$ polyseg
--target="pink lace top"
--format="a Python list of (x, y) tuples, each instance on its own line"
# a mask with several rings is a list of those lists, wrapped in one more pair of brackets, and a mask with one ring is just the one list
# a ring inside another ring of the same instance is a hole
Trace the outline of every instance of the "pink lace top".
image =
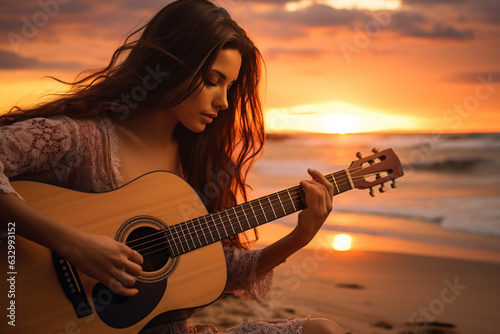
[[(118, 141), (114, 131), (113, 123), (108, 118), (77, 120), (62, 116), (51, 118), (36, 118), (16, 123), (12, 125), (0, 127), (0, 191), (6, 193), (15, 193), (9, 182), (18, 179), (40, 181), (81, 191), (98, 192), (115, 189), (121, 185), (120, 162), (118, 152)], [(257, 280), (255, 271), (260, 255), (260, 250), (241, 250), (226, 244), (224, 248), (228, 272), (226, 292), (233, 293), (243, 298), (260, 301), (270, 290), (272, 283), (272, 271)], [(253, 322), (246, 322), (227, 331), (229, 333), (300, 333), (304, 319), (295, 318), (271, 323)], [(219, 333), (212, 325), (190, 325), (186, 320), (172, 323), (163, 324), (144, 330), (143, 333)]]

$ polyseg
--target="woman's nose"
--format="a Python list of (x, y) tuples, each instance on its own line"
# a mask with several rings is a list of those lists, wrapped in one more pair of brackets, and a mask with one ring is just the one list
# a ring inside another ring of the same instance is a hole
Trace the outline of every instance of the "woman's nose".
[(220, 89), (220, 91), (216, 97), (216, 98), (214, 101), (214, 107), (215, 107), (220, 110), (224, 110), (228, 108), (229, 107), (227, 97), (227, 91), (224, 89)]

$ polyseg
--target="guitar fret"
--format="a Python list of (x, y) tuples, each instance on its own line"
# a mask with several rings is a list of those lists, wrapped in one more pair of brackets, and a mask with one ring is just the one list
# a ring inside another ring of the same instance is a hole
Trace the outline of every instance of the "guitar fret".
[(283, 210), (285, 216), (286, 215), (287, 215), (286, 209), (285, 208), (281, 199), (281, 196), (278, 194), (277, 196)]
[(172, 232), (172, 228), (167, 228), (165, 232), (165, 236), (167, 241), (168, 239), (168, 244), (170, 247), (170, 252), (172, 256), (176, 251), (173, 247), (175, 244), (169, 241), (173, 240), (173, 236), (171, 230)]
[(225, 237), (229, 236), (228, 235), (225, 225), (222, 218), (220, 214), (220, 212), (217, 212), (218, 215), (220, 220), (225, 233), (224, 236)]
[(182, 229), (184, 234), (184, 237), (186, 241), (186, 248), (189, 250), (187, 251), (191, 250), (190, 244), (190, 240), (192, 240), (190, 233), (191, 234), (189, 227), (189, 221), (186, 221)]
[[(192, 235), (192, 232), (189, 227), (189, 222), (187, 222), (186, 225), (186, 229), (187, 233), (185, 234), (186, 238), (186, 241), (187, 247), (189, 251), (195, 249), (196, 247), (195, 242), (194, 244), (194, 239)], [(192, 248), (191, 246), (192, 243)]]
[[(213, 215), (210, 215), (211, 218), (214, 224), (215, 230), (216, 231), (219, 238), (218, 240), (222, 240), (221, 236), (218, 229), (217, 224), (215, 220)], [(215, 242), (215, 239), (214, 240)]]
[[(300, 188), (297, 188), (297, 192), (299, 193), (301, 201), (301, 203), (296, 203), (299, 204), (303, 204), (305, 207), (305, 202), (306, 204), (304, 197), (303, 198), (303, 193)], [(299, 208), (298, 210), (300, 210), (300, 206), (298, 204)]]
[[(177, 226), (176, 231), (177, 236), (176, 240), (176, 246), (178, 250), (179, 254), (185, 252), (183, 247), (180, 233), (179, 228), (180, 226), (181, 225)], [(182, 251), (179, 250), (179, 245), (182, 249)]]
[(250, 207), (252, 211), (253, 215), (253, 218), (254, 216), (257, 224), (258, 225), (260, 225), (257, 215), (256, 215), (254, 210), (253, 207), (252, 202), (250, 202)]
[(249, 229), (252, 228), (252, 227), (249, 220), (247, 214), (246, 216), (246, 211), (244, 205), (242, 205), (242, 211), (245, 217), (246, 222), (247, 220), (248, 227)]
[(298, 211), (297, 210), (295, 206), (292, 198), (290, 194), (289, 189), (287, 189), (288, 196), (290, 199), (292, 205), (294, 209), (294, 212)]
[(233, 235), (236, 235), (237, 234), (234, 228), (233, 224), (229, 223), (231, 222), (231, 219), (229, 215), (228, 210), (225, 210), (226, 215), (228, 219), (229, 226), (230, 226), (233, 232)]
[(201, 224), (199, 219), (197, 218), (196, 220), (197, 232), (196, 232), (198, 240), (200, 247), (202, 247), (203, 246), (203, 242), (200, 236), (200, 234), (204, 234), (203, 231)]
[(207, 230), (209, 231), (212, 238), (212, 242), (216, 241), (215, 240), (215, 237), (214, 239), (213, 234), (207, 219), (205, 215), (204, 218), (204, 219), (207, 226)]
[[(172, 239), (177, 240), (181, 241), (180, 240), (180, 237), (178, 232), (178, 228), (174, 228), (174, 230), (177, 236)], [(177, 254), (180, 254), (181, 253), (179, 249), (179, 244), (177, 241), (174, 243), (176, 248)]]
[(186, 227), (186, 222), (184, 222), (179, 224), (179, 228), (181, 236), (182, 238), (183, 236), (183, 241), (181, 237), (181, 241), (180, 239), (181, 245), (181, 249), (182, 247), (184, 252), (189, 251), (189, 244), (188, 240), (186, 236), (186, 230), (185, 225)]
[[(194, 246), (193, 249), (195, 249), (201, 247), (201, 242), (199, 238), (199, 234), (197, 232), (196, 225), (194, 224), (194, 220), (191, 220), (192, 230), (191, 232), (190, 230), (190, 235)], [(197, 247), (195, 242), (197, 238), (199, 246), (198, 245)], [(196, 237), (193, 237), (193, 233), (194, 235)]]
[(265, 211), (260, 200), (257, 200), (258, 204), (259, 204), (262, 211), (264, 215), (265, 221), (269, 221), (268, 219)]
[(239, 225), (241, 230), (240, 232), (243, 232), (244, 230), (242, 226), (237, 213), (234, 207), (232, 208), (235, 214), (235, 216)]
[(200, 227), (200, 230), (203, 235), (204, 238), (206, 243), (205, 245), (208, 245), (209, 243), (204, 229), (200, 218), (198, 218), (199, 223)]
[(332, 179), (336, 189), (337, 189), (337, 193), (340, 193), (340, 190), (338, 186), (335, 178), (333, 174), (331, 175), (332, 177)]
[[(187, 246), (189, 246), (188, 241), (186, 235), (182, 229), (181, 230), (182, 235), (184, 238), (187, 251), (189, 251), (189, 247)], [(184, 252), (186, 252), (183, 245), (184, 243), (182, 240), (181, 244), (181, 248), (182, 247)]]
[[(200, 234), (204, 234), (203, 231), (203, 229), (200, 222), (200, 218), (196, 218), (196, 223), (195, 232), (197, 239), (198, 237), (198, 243), (201, 245), (198, 247), (204, 247), (203, 242), (201, 239)], [(194, 225), (195, 227), (194, 223), (193, 221), (193, 227)], [(192, 220), (194, 221), (195, 219)]]
[(336, 177), (341, 179), (340, 183), (343, 184), (343, 188), (342, 186), (340, 192), (344, 192), (355, 188), (353, 181), (349, 172), (348, 169), (346, 169), (344, 170), (336, 173), (334, 174), (338, 176)]
[(276, 219), (278, 218), (275, 211), (273, 207), (273, 203), (271, 201), (270, 196), (266, 196), (266, 197), (268, 200), (270, 204), (270, 208), (271, 208), (275, 218)]

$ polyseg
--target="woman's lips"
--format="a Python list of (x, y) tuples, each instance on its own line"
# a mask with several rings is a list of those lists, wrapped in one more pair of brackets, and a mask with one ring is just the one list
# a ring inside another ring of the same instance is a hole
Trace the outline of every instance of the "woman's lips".
[(203, 118), (207, 124), (208, 124), (212, 123), (214, 118), (218, 116), (215, 114), (202, 114)]

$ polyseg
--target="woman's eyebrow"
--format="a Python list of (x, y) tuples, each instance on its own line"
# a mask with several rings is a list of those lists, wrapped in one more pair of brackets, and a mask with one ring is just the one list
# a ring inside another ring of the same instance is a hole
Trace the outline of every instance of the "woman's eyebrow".
[(216, 69), (212, 69), (212, 71), (216, 72), (223, 80), (226, 80), (227, 78), (227, 76), (223, 73), (220, 71)]

